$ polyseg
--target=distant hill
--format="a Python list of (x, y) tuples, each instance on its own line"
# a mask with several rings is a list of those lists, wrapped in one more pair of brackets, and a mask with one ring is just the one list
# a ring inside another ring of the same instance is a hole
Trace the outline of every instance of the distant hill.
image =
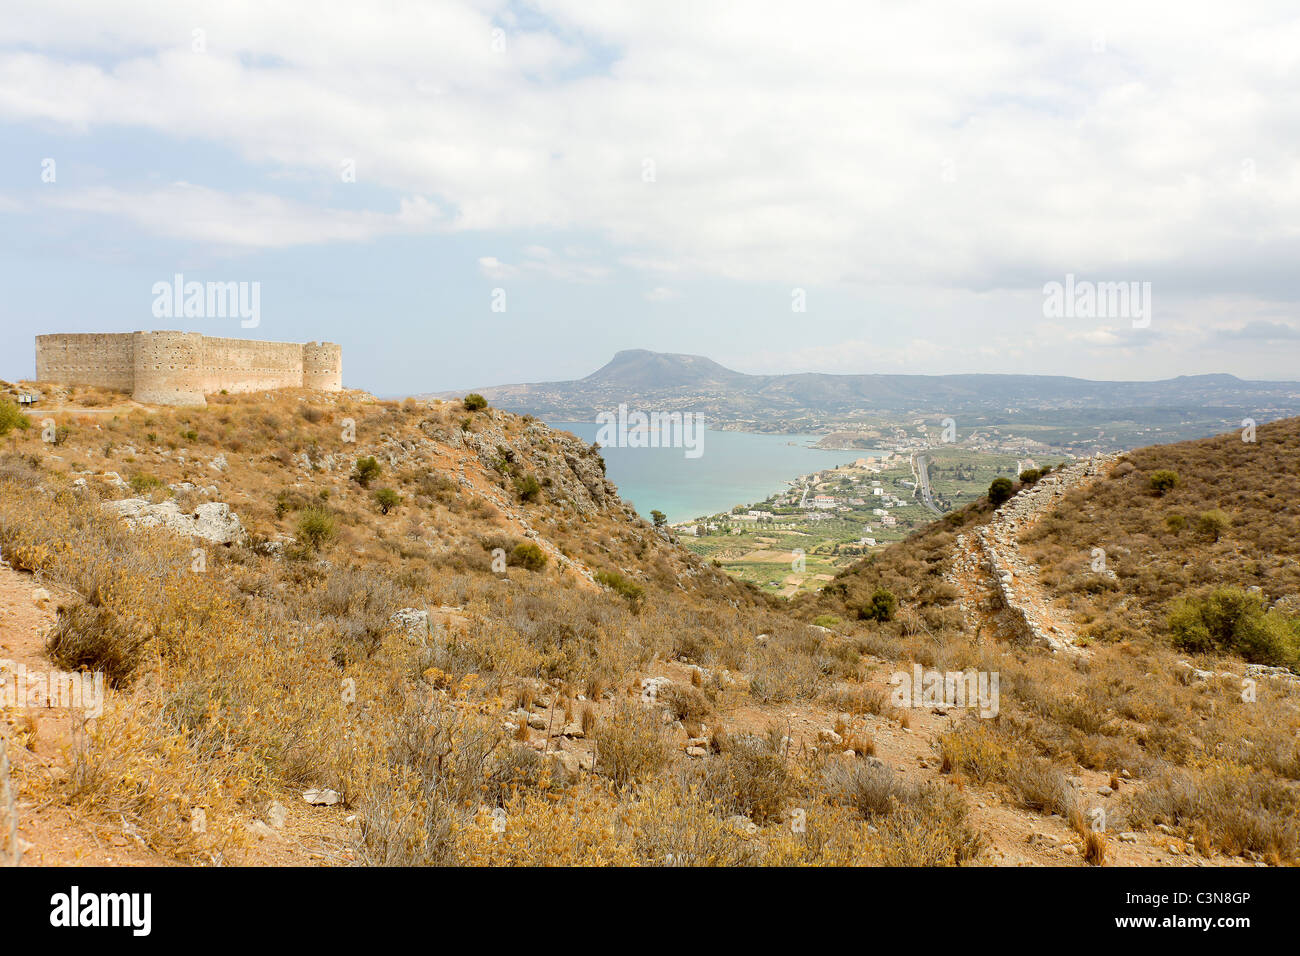
[[(1188, 376), (1156, 381), (1097, 381), (1061, 376), (990, 374), (919, 375), (810, 373), (758, 375), (737, 372), (701, 356), (626, 349), (617, 353), (609, 363), (586, 377), (573, 381), (504, 385), (476, 388), (497, 407), (550, 419), (588, 421), (624, 402), (644, 410), (697, 411), (719, 424), (756, 422), (793, 428), (819, 426), (860, 417), (921, 413), (1089, 411), (1083, 420), (1105, 421), (1144, 409), (1219, 409), (1251, 415), (1260, 420), (1300, 413), (1300, 382), (1246, 381), (1227, 374)], [(443, 393), (430, 397), (458, 397), (459, 393)]]

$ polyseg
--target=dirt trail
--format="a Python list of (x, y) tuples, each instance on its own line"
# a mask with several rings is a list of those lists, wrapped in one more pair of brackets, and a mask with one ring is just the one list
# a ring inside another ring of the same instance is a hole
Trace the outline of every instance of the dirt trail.
[(50, 584), (0, 564), (0, 690), (0, 728), (12, 766), (11, 777), (15, 795), (21, 865), (166, 865), (167, 861), (131, 836), (129, 828), (117, 830), (85, 820), (67, 808), (57, 787), (68, 778), (69, 753), (85, 717), (79, 709), (54, 705), (44, 693), (34, 706), (19, 706), (15, 699), (19, 691), (41, 686), (54, 667), (43, 652), (46, 638), (55, 621), (58, 602), (69, 597)]
[[(54, 668), (45, 653), (46, 638), (56, 619), (58, 605), (72, 598), (48, 582), (0, 563), (0, 732), (12, 767), (10, 775), (15, 795), (20, 866), (167, 866), (175, 863), (146, 845), (126, 821), (116, 824), (87, 816), (68, 806), (65, 791), (74, 747), (86, 716), (82, 709), (58, 705), (43, 694), (33, 707), (16, 705), (16, 688), (37, 686)], [(279, 799), (288, 812), (284, 826), (274, 831), (259, 827), (230, 862), (251, 865), (324, 865), (349, 862), (343, 813), (334, 808), (308, 806), (298, 794), (285, 794)], [(0, 809), (0, 824), (8, 827), (7, 806)], [(112, 701), (113, 690), (105, 688), (105, 703)]]
[(1017, 538), (1053, 510), (1067, 492), (1101, 478), (1114, 457), (1098, 457), (1074, 463), (1043, 478), (1002, 505), (987, 524), (959, 536), (950, 581), (959, 589), (962, 612), (969, 626), (1007, 641), (1033, 643), (1055, 652), (1086, 653), (1077, 643), (1073, 624), (1064, 616), (1052, 611), (1051, 600), (1038, 583), (1038, 569), (1020, 551)]
[[(958, 536), (949, 581), (959, 590), (959, 601), (967, 626), (984, 640), (993, 639), (1034, 646), (1052, 653), (1087, 654), (1076, 642), (1075, 628), (1067, 616), (1052, 609), (1050, 595), (1039, 585), (1037, 568), (1019, 551), (1018, 537), (1053, 510), (1067, 492), (1102, 478), (1113, 461), (1113, 456), (1077, 462), (1044, 478), (1003, 505), (986, 525)], [(974, 823), (990, 837), (991, 847), (983, 862), (1004, 865), (1081, 865), (1082, 840), (1059, 815), (1043, 816), (1008, 803), (995, 791), (968, 785)], [(881, 759), (938, 782), (949, 779), (938, 774), (937, 739), (955, 724), (962, 711), (910, 711), (910, 730), (880, 718), (876, 738)], [(1212, 860), (1194, 854), (1184, 841), (1158, 832), (1130, 833), (1122, 842), (1113, 831), (1108, 842), (1107, 865), (1248, 865), (1243, 860), (1216, 855)], [(1108, 773), (1080, 769), (1070, 778), (1082, 807), (1110, 810), (1119, 796), (1101, 796), (1110, 781)], [(1123, 790), (1137, 785), (1125, 780), (1120, 783)], [(888, 664), (881, 668), (881, 676), (887, 681)]]

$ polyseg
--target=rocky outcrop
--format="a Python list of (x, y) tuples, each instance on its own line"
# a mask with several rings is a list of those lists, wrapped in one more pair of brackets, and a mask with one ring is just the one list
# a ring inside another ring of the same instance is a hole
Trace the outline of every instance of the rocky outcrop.
[(193, 536), (217, 544), (228, 545), (243, 541), (246, 535), (241, 522), (226, 503), (209, 502), (198, 505), (192, 513), (185, 513), (173, 499), (152, 504), (148, 498), (129, 498), (104, 503), (105, 510), (122, 518), (133, 528), (162, 527), (175, 533)]

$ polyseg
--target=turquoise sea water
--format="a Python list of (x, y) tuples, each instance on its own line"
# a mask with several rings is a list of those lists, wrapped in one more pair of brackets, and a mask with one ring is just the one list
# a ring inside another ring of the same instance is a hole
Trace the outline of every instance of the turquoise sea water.
[[(873, 450), (825, 450), (808, 447), (820, 437), (815, 435), (775, 435), (711, 430), (704, 432), (701, 456), (687, 459), (683, 448), (602, 448), (609, 478), (616, 484), (623, 499), (632, 503), (642, 516), (648, 517), (652, 508), (663, 512), (672, 523), (728, 510), (737, 505), (759, 501), (787, 488), (786, 482), (804, 474), (854, 461), (862, 457), (877, 457), (885, 453)], [(600, 428), (596, 423), (549, 421), (550, 426), (569, 431), (586, 441), (594, 441)]]

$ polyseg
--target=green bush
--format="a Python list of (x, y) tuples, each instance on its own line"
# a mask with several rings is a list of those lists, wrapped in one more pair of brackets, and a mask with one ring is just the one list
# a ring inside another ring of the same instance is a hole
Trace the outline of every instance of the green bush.
[(1151, 489), (1158, 495), (1162, 495), (1176, 487), (1179, 481), (1179, 475), (1172, 470), (1162, 469), (1152, 473), (1149, 480)]
[(1166, 516), (1164, 524), (1166, 529), (1171, 532), (1176, 534), (1181, 532), (1186, 526), (1187, 522), (1185, 517), (1181, 514), (1171, 514)]
[(1219, 509), (1211, 509), (1199, 514), (1196, 519), (1196, 529), (1199, 534), (1216, 542), (1227, 530), (1231, 525), (1231, 517)]
[(382, 473), (382, 467), (372, 455), (357, 459), (350, 479), (356, 481), (362, 488), (368, 488), (370, 483)]
[(488, 402), (485, 397), (478, 393), (470, 393), (464, 397), (463, 404), (465, 409), (472, 412), (482, 410), (488, 407)]
[(1032, 468), (1023, 470), (1019, 475), (1020, 482), (1026, 485), (1031, 485), (1040, 479), (1044, 473), (1050, 469), (1043, 470)]
[(380, 510), (381, 514), (386, 515), (399, 505), (402, 499), (400, 494), (390, 488), (382, 488), (375, 491), (373, 497)]
[(1233, 587), (1220, 587), (1207, 594), (1176, 600), (1171, 607), (1167, 623), (1175, 645), (1192, 653), (1232, 652), (1253, 663), (1285, 666), (1300, 670), (1300, 621), (1276, 609), (1265, 611), (1262, 596)]
[(13, 429), (25, 430), (31, 427), (30, 421), (17, 404), (7, 399), (0, 399), (0, 436), (4, 435)]
[(514, 547), (510, 555), (510, 563), (524, 568), (530, 571), (540, 571), (547, 563), (547, 555), (539, 546), (531, 542), (522, 542)]
[(998, 477), (993, 480), (989, 487), (988, 496), (990, 504), (996, 507), (1008, 500), (1014, 492), (1014, 486), (1010, 479), (1003, 477)]
[(536, 478), (532, 474), (515, 479), (515, 488), (522, 501), (529, 502), (535, 501), (540, 494), (541, 488)]
[(841, 624), (841, 619), (835, 615), (827, 614), (822, 614), (815, 617), (812, 623), (817, 626), (828, 628), (833, 628)]
[(314, 550), (318, 550), (324, 545), (335, 538), (337, 534), (337, 523), (335, 518), (326, 508), (310, 507), (301, 512), (297, 527), (299, 538)]
[(596, 581), (635, 603), (640, 601), (644, 595), (644, 590), (642, 586), (630, 580), (616, 572), (597, 570), (594, 575)]
[(138, 494), (144, 494), (154, 490), (162, 486), (163, 482), (155, 476), (143, 473), (138, 473), (129, 478), (129, 483), (132, 490)]
[(860, 619), (884, 622), (892, 620), (897, 608), (897, 598), (892, 592), (883, 587), (877, 587), (874, 591), (870, 600), (857, 611)]

